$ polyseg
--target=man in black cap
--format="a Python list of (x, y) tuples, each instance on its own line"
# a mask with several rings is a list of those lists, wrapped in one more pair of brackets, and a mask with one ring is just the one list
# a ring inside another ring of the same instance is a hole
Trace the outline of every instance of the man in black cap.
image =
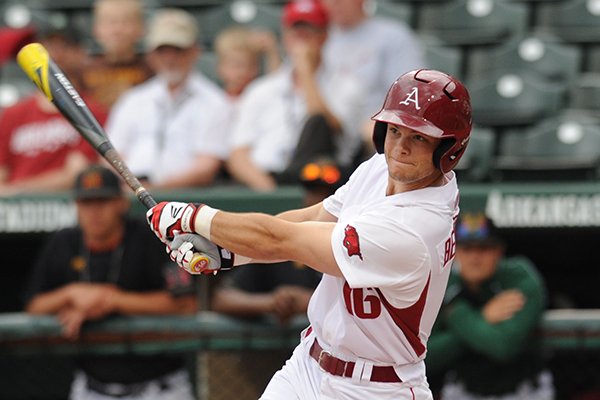
[[(122, 192), (120, 179), (107, 168), (95, 165), (88, 168), (78, 175), (74, 189), (79, 226), (62, 230), (52, 236), (37, 261), (30, 281), (26, 311), (32, 314), (55, 314), (63, 327), (64, 336), (72, 340), (78, 339), (84, 321), (100, 319), (112, 314), (126, 315), (191, 313), (197, 309), (192, 282), (189, 275), (170, 262), (159, 241), (154, 238), (143, 221), (126, 218), (130, 201)], [(71, 390), (71, 399), (103, 399), (107, 398), (148, 399), (193, 399), (191, 385), (182, 357), (170, 355), (95, 355), (78, 357), (76, 361), (77, 371)]]
[(460, 216), (456, 226), (456, 258), (450, 277), (443, 305), (429, 340), (426, 364), (431, 376), (445, 375), (441, 395), (444, 400), (519, 399), (554, 399), (554, 392), (551, 374), (545, 368), (535, 331), (545, 309), (546, 295), (544, 282), (532, 263), (524, 256), (506, 257), (504, 241), (492, 220), (481, 213), (468, 213)]

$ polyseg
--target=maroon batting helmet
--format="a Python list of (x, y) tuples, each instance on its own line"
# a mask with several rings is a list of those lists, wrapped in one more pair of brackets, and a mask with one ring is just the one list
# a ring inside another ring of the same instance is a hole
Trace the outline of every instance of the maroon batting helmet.
[(433, 155), (433, 164), (443, 172), (447, 172), (454, 168), (466, 149), (472, 125), (470, 98), (467, 90), (463, 84), (455, 78), (439, 71), (422, 69), (408, 72), (401, 76), (393, 83), (388, 92), (382, 108), (372, 119), (376, 121), (373, 133), (373, 139), (377, 153), (383, 153), (388, 123), (407, 127), (431, 137), (443, 139)]

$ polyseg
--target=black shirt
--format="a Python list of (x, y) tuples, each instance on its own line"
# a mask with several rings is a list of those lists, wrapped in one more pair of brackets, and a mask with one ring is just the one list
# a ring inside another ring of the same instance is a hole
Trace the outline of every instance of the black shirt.
[[(83, 243), (81, 230), (77, 228), (68, 228), (55, 233), (47, 243), (36, 263), (26, 296), (28, 302), (37, 294), (53, 290), (72, 282), (80, 281), (113, 283), (127, 291), (146, 292), (160, 290), (170, 290), (175, 293), (181, 292), (181, 284), (193, 285), (191, 279), (176, 280), (172, 277), (180, 272), (186, 273), (170, 261), (162, 243), (153, 235), (143, 220), (127, 220), (124, 238), (120, 246), (110, 251), (97, 253), (88, 251)], [(152, 379), (181, 368), (184, 362), (183, 358), (177, 355), (154, 355), (150, 356), (130, 355), (86, 355), (77, 358), (77, 365), (89, 375), (102, 382), (134, 383)]]

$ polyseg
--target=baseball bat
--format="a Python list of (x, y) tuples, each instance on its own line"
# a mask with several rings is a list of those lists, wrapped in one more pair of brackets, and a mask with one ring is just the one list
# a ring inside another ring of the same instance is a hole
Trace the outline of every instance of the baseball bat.
[[(117, 172), (134, 192), (141, 203), (149, 209), (158, 204), (155, 200), (130, 170), (112, 144), (101, 126), (68, 78), (53, 61), (44, 47), (39, 43), (30, 43), (22, 48), (17, 55), (17, 62), (27, 75), (39, 89), (56, 107), (60, 112), (80, 134)], [(199, 253), (195, 253), (191, 263), (192, 268), (202, 262), (208, 262), (207, 258)]]
[(107, 160), (135, 193), (142, 204), (149, 208), (155, 206), (156, 202), (135, 176), (129, 169), (111, 143), (103, 129), (75, 88), (66, 76), (53, 61), (44, 47), (38, 43), (32, 43), (23, 47), (17, 54), (17, 62), (23, 70), (34, 83), (81, 135), (103, 158)]

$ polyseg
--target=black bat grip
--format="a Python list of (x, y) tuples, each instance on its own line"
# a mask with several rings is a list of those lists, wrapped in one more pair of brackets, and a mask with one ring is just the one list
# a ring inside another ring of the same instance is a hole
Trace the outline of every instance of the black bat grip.
[(147, 190), (144, 189), (139, 191), (140, 192), (136, 194), (140, 202), (148, 209), (154, 207), (157, 203)]

